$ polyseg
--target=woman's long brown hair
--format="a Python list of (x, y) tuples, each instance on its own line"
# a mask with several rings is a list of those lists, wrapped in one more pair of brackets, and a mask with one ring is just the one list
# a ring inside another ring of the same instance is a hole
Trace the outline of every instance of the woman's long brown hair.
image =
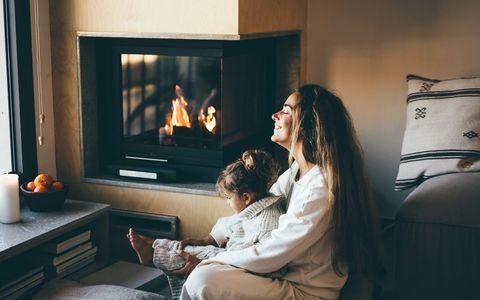
[(366, 175), (361, 147), (357, 139), (350, 115), (343, 104), (341, 99), (321, 86), (308, 84), (303, 86), (298, 91), (299, 97), (299, 103), (293, 110), (293, 138), (292, 145), (301, 143), (303, 147), (303, 154), (306, 160), (319, 166), (325, 176), (328, 190), (328, 200), (330, 207), (330, 228), (333, 238), (332, 264), (335, 272), (339, 275), (345, 274), (341, 267), (343, 263), (347, 264), (350, 272), (372, 273), (383, 267), (380, 254), (377, 218)]

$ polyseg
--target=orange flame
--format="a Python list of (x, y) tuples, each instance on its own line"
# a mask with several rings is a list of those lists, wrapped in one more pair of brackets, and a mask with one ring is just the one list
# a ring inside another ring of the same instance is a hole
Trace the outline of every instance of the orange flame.
[(183, 96), (183, 92), (180, 86), (176, 84), (176, 94), (177, 98), (172, 100), (172, 125), (175, 126), (180, 126), (184, 127), (191, 128), (191, 125), (188, 113), (186, 109), (186, 108), (188, 104), (184, 97)]
[(169, 112), (166, 116), (165, 126), (160, 128), (160, 135), (170, 135), (170, 137), (173, 133), (172, 118), (172, 114), (170, 113)]
[[(176, 98), (172, 100), (172, 111), (165, 116), (165, 126), (158, 129), (161, 136), (162, 135), (173, 135), (174, 127), (175, 126), (191, 128), (192, 126), (190, 120), (189, 115), (186, 109), (188, 103), (183, 95), (183, 90), (178, 84), (175, 87)], [(215, 133), (216, 131), (216, 120), (215, 116), (216, 110), (212, 105), (207, 108), (207, 113), (205, 116), (203, 109), (199, 111), (198, 119), (200, 124), (204, 127), (210, 132)]]

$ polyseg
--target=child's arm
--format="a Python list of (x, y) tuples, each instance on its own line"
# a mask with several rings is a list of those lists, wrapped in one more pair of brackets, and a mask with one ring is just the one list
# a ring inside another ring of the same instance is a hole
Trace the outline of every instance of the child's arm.
[(188, 238), (181, 241), (180, 242), (179, 248), (182, 249), (184, 249), (187, 245), (198, 246), (205, 246), (212, 245), (218, 247), (220, 247), (219, 246), (215, 240), (211, 235), (209, 235), (201, 239), (190, 239)]

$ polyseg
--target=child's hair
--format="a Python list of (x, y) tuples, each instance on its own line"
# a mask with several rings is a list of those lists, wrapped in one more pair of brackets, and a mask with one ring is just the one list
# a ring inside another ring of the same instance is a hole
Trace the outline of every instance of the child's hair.
[(268, 194), (269, 189), (276, 180), (278, 176), (279, 169), (277, 164), (267, 152), (254, 149), (256, 150), (247, 150), (242, 154), (242, 158), (228, 165), (219, 175), (216, 185), (217, 190), (221, 196), (226, 190), (241, 195), (246, 192), (253, 193), (255, 198), (263, 197)]

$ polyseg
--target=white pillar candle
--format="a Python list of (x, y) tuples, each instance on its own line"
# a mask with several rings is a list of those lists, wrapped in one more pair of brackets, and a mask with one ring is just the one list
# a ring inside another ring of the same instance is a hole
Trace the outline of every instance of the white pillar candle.
[(0, 222), (5, 223), (14, 223), (20, 221), (20, 212), (19, 189), (19, 183), (17, 174), (4, 174), (0, 176)]

